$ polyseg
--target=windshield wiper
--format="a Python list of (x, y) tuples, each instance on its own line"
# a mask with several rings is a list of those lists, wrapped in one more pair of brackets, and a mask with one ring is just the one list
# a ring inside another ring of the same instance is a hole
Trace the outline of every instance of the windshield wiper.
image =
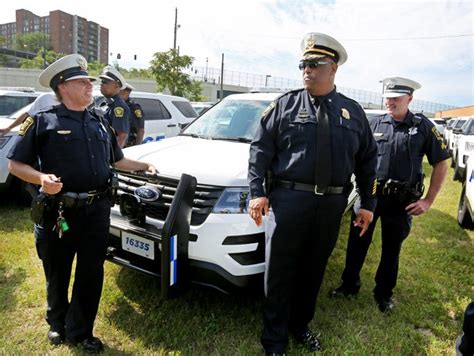
[(252, 140), (248, 138), (244, 137), (213, 137), (214, 140), (220, 140), (235, 141), (239, 142), (250, 143)]
[(195, 138), (206, 139), (211, 140), (214, 138), (206, 136), (202, 135), (195, 134), (191, 133), (181, 133), (177, 136), (189, 136)]

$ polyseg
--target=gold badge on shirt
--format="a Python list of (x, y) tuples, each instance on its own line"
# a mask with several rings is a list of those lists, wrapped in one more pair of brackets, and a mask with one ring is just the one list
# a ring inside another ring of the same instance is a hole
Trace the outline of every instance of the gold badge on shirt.
[(34, 119), (30, 116), (28, 116), (23, 122), (19, 130), (19, 134), (20, 136), (24, 136), (29, 128), (33, 125), (34, 121)]
[(341, 111), (341, 116), (345, 119), (349, 120), (350, 118), (350, 114), (348, 110), (344, 108), (342, 108)]
[(116, 118), (122, 118), (124, 115), (124, 109), (121, 107), (118, 107), (114, 108), (114, 114)]

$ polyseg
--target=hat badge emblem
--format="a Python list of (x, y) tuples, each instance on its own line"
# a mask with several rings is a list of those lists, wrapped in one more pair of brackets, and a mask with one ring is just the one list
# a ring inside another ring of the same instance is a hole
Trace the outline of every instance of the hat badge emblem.
[(309, 49), (314, 48), (314, 47), (316, 43), (314, 39), (313, 38), (309, 38), (308, 40), (307, 38), (306, 45), (306, 49)]
[(85, 59), (83, 58), (78, 58), (77, 62), (79, 66), (82, 70), (87, 70), (87, 63)]

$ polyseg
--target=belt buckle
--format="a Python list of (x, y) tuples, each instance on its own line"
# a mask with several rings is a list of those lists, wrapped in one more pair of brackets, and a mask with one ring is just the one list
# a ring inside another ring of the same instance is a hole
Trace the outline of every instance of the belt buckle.
[(88, 194), (86, 201), (87, 206), (88, 205), (91, 205), (93, 202), (96, 195), (97, 194)]
[(324, 192), (318, 192), (318, 187), (319, 186), (315, 185), (314, 190), (315, 195), (320, 195), (320, 196), (324, 195)]

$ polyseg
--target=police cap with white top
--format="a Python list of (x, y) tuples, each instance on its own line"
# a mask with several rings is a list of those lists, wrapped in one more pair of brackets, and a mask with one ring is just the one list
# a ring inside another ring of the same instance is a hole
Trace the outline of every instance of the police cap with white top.
[(399, 97), (405, 95), (412, 95), (415, 90), (421, 88), (421, 84), (415, 81), (406, 78), (398, 77), (390, 77), (383, 79), (384, 90), (382, 96), (386, 98), (392, 98)]
[(117, 69), (112, 66), (109, 65), (105, 67), (104, 68), (101, 75), (99, 75), (100, 78), (117, 82), (122, 90), (126, 88), (126, 83), (125, 79), (122, 75)]
[(70, 54), (59, 59), (50, 65), (40, 74), (39, 79), (40, 84), (45, 87), (51, 87), (54, 91), (60, 83), (77, 79), (88, 79), (92, 81), (97, 79), (88, 75), (87, 68), (87, 62), (85, 58), (78, 54)]
[(302, 61), (306, 61), (328, 57), (333, 59), (336, 64), (341, 65), (346, 62), (348, 56), (346, 51), (342, 45), (338, 41), (332, 37), (322, 33), (312, 32), (305, 35), (301, 43), (301, 49), (303, 53)]
[(127, 90), (131, 91), (135, 90), (135, 87), (134, 87), (130, 84), (129, 83), (125, 83), (125, 90)]

